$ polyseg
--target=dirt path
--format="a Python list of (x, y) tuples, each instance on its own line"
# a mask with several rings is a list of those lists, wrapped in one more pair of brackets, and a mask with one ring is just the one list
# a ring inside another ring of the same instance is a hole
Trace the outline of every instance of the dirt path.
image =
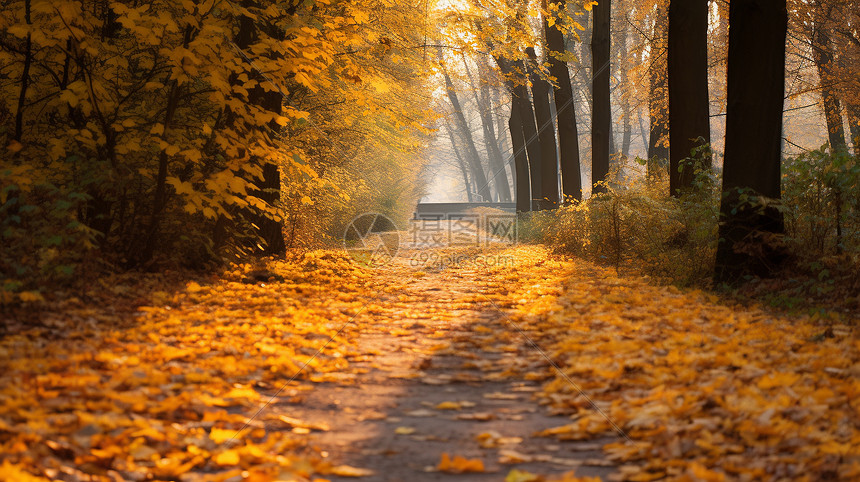
[[(534, 399), (540, 381), (525, 380), (520, 373), (547, 371), (547, 362), (515, 329), (482, 286), (490, 275), (479, 267), (439, 266), (413, 267), (412, 253), (403, 253), (377, 273), (390, 288), (373, 313), (362, 313), (354, 321), (362, 331), (355, 343), (363, 354), (351, 363), (352, 371), (340, 381), (316, 384), (303, 398), (303, 403), (289, 407), (294, 416), (330, 429), (309, 434), (309, 443), (332, 462), (373, 470), (374, 475), (361, 479), (378, 481), (427, 480), (502, 480), (513, 468), (540, 474), (560, 474), (576, 469), (576, 476), (608, 476), (612, 470), (601, 455), (599, 442), (564, 442), (535, 436), (536, 432), (570, 422), (565, 416), (553, 416)], [(443, 453), (482, 460), (486, 471), (456, 476), (436, 470)]]

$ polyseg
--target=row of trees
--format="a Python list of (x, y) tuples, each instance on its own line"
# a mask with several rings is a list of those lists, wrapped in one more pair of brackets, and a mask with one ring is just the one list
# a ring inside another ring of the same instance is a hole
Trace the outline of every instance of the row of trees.
[[(719, 279), (734, 279), (746, 269), (761, 271), (772, 264), (760, 256), (774, 233), (783, 232), (780, 210), (773, 201), (781, 198), (781, 163), (784, 144), (798, 145), (783, 135), (786, 57), (789, 53), (789, 98), (803, 102), (820, 97), (821, 102), (799, 108), (822, 106), (831, 150), (848, 149), (842, 121), (844, 112), (856, 152), (860, 139), (858, 119), (858, 11), (852, 3), (827, 0), (788, 2), (735, 0), (731, 2), (606, 0), (578, 5), (562, 1), (492, 3), (473, 1), (468, 8), (454, 8), (447, 20), (473, 36), (452, 35), (461, 50), (469, 51), (480, 63), (492, 58), (510, 93), (510, 130), (517, 211), (552, 209), (567, 199), (582, 200), (582, 173), (590, 173), (593, 194), (603, 191), (613, 164), (621, 170), (631, 150), (632, 113), (646, 103), (650, 128), (646, 129), (639, 115), (643, 151), (646, 145), (649, 171), (668, 166), (669, 194), (679, 197), (696, 188), (696, 173), (714, 169), (710, 151), (701, 147), (711, 144), (712, 118), (726, 114), (722, 218), (717, 266)], [(447, 91), (461, 132), (468, 132), (448, 75), (445, 71)], [(620, 107), (621, 143), (614, 138), (613, 104)], [(588, 130), (586, 151), (580, 147), (580, 130)], [(579, 152), (590, 153), (590, 165), (581, 165)], [(471, 140), (461, 134), (459, 144), (468, 146)], [(635, 29), (641, 38), (637, 42), (629, 32)], [(472, 179), (482, 179), (474, 166)], [(475, 182), (479, 187), (490, 188), (490, 183)], [(482, 192), (481, 197), (504, 197)], [(637, 103), (644, 93), (647, 101)]]
[(72, 274), (75, 262), (94, 252), (113, 265), (143, 267), (160, 260), (196, 264), (240, 252), (282, 253), (288, 245), (332, 235), (359, 210), (377, 210), (393, 216), (404, 215), (421, 193), (423, 155), (435, 114), (429, 108), (429, 70), (425, 69), (426, 6), (376, 1), (361, 2), (168, 0), (148, 2), (87, 0), (14, 0), (0, 5), (0, 200), (1, 270), (10, 284), (24, 278)]

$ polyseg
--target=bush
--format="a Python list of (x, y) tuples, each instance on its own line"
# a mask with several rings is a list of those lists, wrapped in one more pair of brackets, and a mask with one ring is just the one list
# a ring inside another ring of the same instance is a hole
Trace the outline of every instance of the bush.
[(96, 247), (96, 235), (94, 231), (76, 220), (77, 213), (87, 198), (86, 194), (61, 189), (48, 182), (32, 184), (22, 181), (21, 175), (27, 175), (20, 169), (0, 169), (0, 243), (4, 247), (0, 252), (0, 302), (8, 302), (17, 300), (28, 301), (46, 284), (63, 285), (75, 279), (80, 264), (91, 250)]
[(680, 199), (668, 197), (668, 176), (664, 173), (657, 173), (647, 178), (640, 176), (607, 186), (607, 192), (553, 211), (534, 213), (522, 228), (522, 237), (527, 240), (545, 242), (561, 252), (619, 268), (626, 265), (633, 266), (652, 277), (685, 285), (700, 283), (711, 276), (717, 237), (718, 199), (713, 174), (708, 171), (697, 173), (696, 189), (683, 195)]
[[(535, 213), (527, 219), (521, 229), (521, 237), (528, 241), (544, 242), (559, 251), (618, 268), (628, 266), (662, 281), (683, 285), (709, 285), (711, 278), (718, 234), (719, 208), (719, 180), (714, 170), (702, 169), (695, 174), (695, 187), (678, 198), (668, 197), (668, 182), (666, 169), (650, 169), (647, 176), (640, 172), (637, 177), (607, 185), (607, 192), (553, 211)], [(783, 200), (775, 204), (785, 215), (786, 234), (775, 241), (785, 249), (784, 278), (786, 282), (804, 286), (803, 292), (828, 291), (836, 278), (848, 287), (860, 284), (860, 194), (860, 163), (846, 152), (832, 153), (824, 148), (785, 160), (783, 168)], [(775, 201), (750, 197), (750, 202), (762, 207), (772, 205)]]
[(808, 152), (797, 157), (785, 160), (783, 172), (783, 190), (787, 239), (795, 245), (795, 250), (807, 257), (819, 257), (846, 252), (853, 253), (860, 251), (860, 186), (860, 166), (855, 158), (844, 151), (832, 153), (823, 148)]

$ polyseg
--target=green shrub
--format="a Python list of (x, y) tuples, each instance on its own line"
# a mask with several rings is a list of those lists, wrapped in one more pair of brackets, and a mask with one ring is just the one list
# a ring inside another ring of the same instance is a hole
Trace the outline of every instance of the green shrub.
[(794, 158), (786, 159), (783, 170), (783, 192), (787, 238), (804, 257), (818, 257), (846, 252), (857, 253), (860, 248), (860, 163), (845, 151), (832, 153), (823, 148), (808, 152)]
[(4, 247), (0, 252), (0, 301), (14, 301), (18, 294), (41, 288), (47, 284), (60, 285), (67, 283), (75, 278), (80, 264), (84, 261), (88, 253), (96, 247), (96, 236), (94, 231), (77, 221), (77, 213), (87, 199), (86, 194), (62, 189), (48, 182), (29, 184), (20, 182), (18, 173), (9, 168), (0, 170), (0, 243)]

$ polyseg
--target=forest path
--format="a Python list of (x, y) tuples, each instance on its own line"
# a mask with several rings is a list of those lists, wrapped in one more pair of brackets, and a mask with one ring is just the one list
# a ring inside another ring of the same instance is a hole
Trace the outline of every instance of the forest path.
[(124, 274), (94, 281), (90, 291), (2, 319), (6, 332), (0, 339), (0, 480), (240, 482), (335, 480), (361, 476), (366, 481), (501, 480), (508, 482), (572, 482), (590, 474), (619, 480), (794, 480), (810, 474), (812, 480), (860, 480), (860, 340), (860, 320), (820, 314), (793, 317), (730, 302), (713, 293), (655, 285), (650, 280), (551, 253), (540, 245), (402, 251), (386, 266), (374, 269), (359, 266), (343, 251), (321, 250), (236, 267), (172, 285), (158, 275)]
[(393, 481), (411, 480), (420, 481), (449, 480), (453, 475), (437, 470), (443, 453), (481, 461), (485, 472), (462, 475), (468, 480), (502, 480), (513, 469), (547, 475), (576, 471), (577, 476), (608, 476), (612, 464), (601, 454), (602, 443), (563, 441), (535, 436), (538, 432), (570, 423), (569, 417), (551, 415), (546, 407), (539, 406), (535, 396), (550, 367), (548, 362), (498, 304), (508, 294), (491, 287), (500, 275), (516, 275), (516, 267), (502, 251), (448, 251), (436, 252), (416, 251), (401, 253), (386, 266), (376, 270), (376, 277), (391, 289), (374, 305), (373, 313), (363, 313), (353, 321), (360, 327), (357, 339), (352, 340), (360, 352), (359, 361), (352, 363), (347, 383), (318, 383), (306, 396), (303, 404), (290, 408), (296, 416), (331, 430), (311, 433), (308, 442), (328, 454), (332, 463), (361, 467), (375, 472), (364, 480)]

